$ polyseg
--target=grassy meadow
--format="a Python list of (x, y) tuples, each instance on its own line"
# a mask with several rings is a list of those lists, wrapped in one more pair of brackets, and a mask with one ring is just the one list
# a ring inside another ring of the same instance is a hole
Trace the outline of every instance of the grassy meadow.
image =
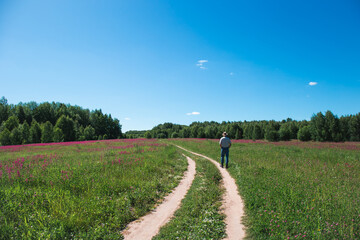
[[(122, 239), (121, 231), (127, 224), (148, 212), (168, 193), (177, 185), (187, 167), (187, 162), (181, 151), (171, 144), (176, 144), (219, 160), (219, 152), (218, 141), (201, 139), (153, 140), (139, 139), (137, 140), (113, 140), (8, 146), (0, 147), (0, 239)], [(322, 143), (291, 141), (287, 142), (275, 142), (235, 140), (230, 151), (230, 162), (228, 171), (235, 179), (245, 203), (248, 239), (360, 239), (360, 143)], [(196, 156), (191, 156), (196, 162), (196, 177), (181, 207), (170, 222), (162, 228), (156, 239), (222, 239), (225, 235), (225, 226), (220, 209), (220, 203), (223, 190), (221, 186), (221, 175), (213, 164), (206, 160)]]
[(150, 211), (159, 200), (177, 185), (187, 167), (187, 161), (174, 146), (169, 146), (154, 140), (108, 140), (104, 141), (73, 142), (50, 144), (40, 144), (0, 147), (0, 239), (122, 239), (120, 231), (131, 221), (136, 219)]
[[(360, 143), (324, 143), (300, 142), (296, 141), (272, 143), (261, 141), (252, 141), (238, 140), (233, 142), (230, 152), (229, 172), (235, 179), (245, 203), (246, 213), (246, 223), (248, 230), (249, 238), (254, 239), (360, 239)], [(220, 152), (217, 140), (191, 139), (185, 140), (170, 140), (175, 144), (179, 145), (196, 152), (201, 153), (219, 161)]]

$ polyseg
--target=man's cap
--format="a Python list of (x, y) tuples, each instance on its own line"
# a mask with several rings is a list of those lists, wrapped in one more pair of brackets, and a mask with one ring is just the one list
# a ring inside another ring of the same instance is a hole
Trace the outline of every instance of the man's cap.
[(222, 134), (226, 136), (228, 134), (226, 132), (222, 132), (224, 133)]

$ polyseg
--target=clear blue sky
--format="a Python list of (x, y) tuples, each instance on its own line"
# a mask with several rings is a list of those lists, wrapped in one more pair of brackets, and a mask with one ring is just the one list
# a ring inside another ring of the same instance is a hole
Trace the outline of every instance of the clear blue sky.
[(91, 109), (101, 109), (120, 120), (123, 131), (149, 129), (158, 124), (166, 122), (189, 124), (194, 121), (206, 121), (281, 120), (290, 117), (297, 120), (310, 119), (313, 113), (330, 110), (338, 116), (360, 112), (360, 2), (356, 0), (332, 1), (277, 0), (271, 1), (207, 1), (116, 0), (112, 1), (68, 0), (0, 0), (0, 97), (5, 96), (10, 103), (55, 101), (77, 105)]

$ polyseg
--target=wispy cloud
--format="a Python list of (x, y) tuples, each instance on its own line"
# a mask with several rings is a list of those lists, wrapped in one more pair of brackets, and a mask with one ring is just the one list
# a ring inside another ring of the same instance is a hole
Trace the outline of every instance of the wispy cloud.
[(193, 112), (189, 113), (186, 113), (186, 115), (199, 115), (201, 113), (197, 112)]
[(318, 84), (318, 82), (309, 82), (310, 87), (311, 86), (314, 86)]
[(203, 65), (209, 61), (207, 60), (198, 60), (196, 66), (197, 66), (201, 69), (208, 69)]
[(235, 74), (232, 72), (230, 72), (229, 75), (232, 76)]
[(132, 119), (128, 117), (127, 117), (123, 118), (128, 121)]

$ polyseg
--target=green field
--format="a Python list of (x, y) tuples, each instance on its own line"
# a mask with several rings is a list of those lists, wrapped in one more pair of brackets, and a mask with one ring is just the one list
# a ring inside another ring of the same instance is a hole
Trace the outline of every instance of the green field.
[[(0, 239), (122, 239), (121, 230), (131, 221), (136, 219), (153, 209), (159, 201), (177, 185), (187, 167), (186, 159), (173, 144), (179, 145), (191, 150), (219, 160), (219, 149), (217, 140), (193, 139), (163, 140), (116, 140), (27, 145), (0, 147)], [(235, 179), (245, 203), (247, 233), (249, 239), (360, 239), (360, 143), (304, 143), (296, 141), (272, 143), (261, 141), (233, 141), (230, 156), (229, 172)], [(222, 192), (220, 174), (213, 164), (199, 157), (191, 156), (196, 162), (197, 173), (194, 182), (180, 208), (170, 222), (162, 228), (156, 239), (222, 239), (225, 235), (224, 217), (219, 211)]]
[[(243, 141), (234, 141), (233, 145), (230, 151), (230, 165), (229, 172), (236, 180), (241, 195), (245, 201), (246, 215), (246, 222), (249, 238), (260, 239), (360, 239), (360, 143), (316, 143), (286, 142), (274, 143)], [(220, 154), (218, 141), (194, 139), (190, 140), (171, 140), (176, 144), (218, 160)]]
[(39, 144), (31, 146), (7, 147), (0, 148), (0, 239), (118, 239), (122, 238), (120, 231), (131, 221), (136, 219), (151, 210), (160, 198), (172, 190), (178, 183), (187, 166), (186, 160), (175, 147), (162, 144), (154, 140), (110, 140), (88, 142), (53, 144)]

